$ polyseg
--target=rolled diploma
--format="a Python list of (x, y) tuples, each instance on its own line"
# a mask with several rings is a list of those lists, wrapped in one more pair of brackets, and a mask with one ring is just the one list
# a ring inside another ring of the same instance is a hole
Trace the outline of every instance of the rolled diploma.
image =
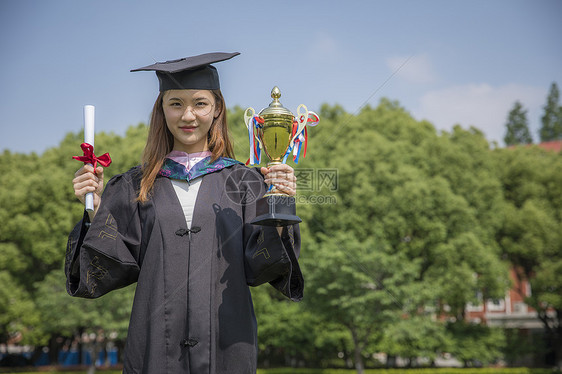
[[(94, 125), (95, 111), (95, 107), (92, 105), (84, 105), (84, 142), (89, 144), (94, 148), (94, 139), (95, 129)], [(86, 211), (90, 212), (94, 212), (94, 196), (92, 192), (86, 194), (85, 199), (85, 207)]]

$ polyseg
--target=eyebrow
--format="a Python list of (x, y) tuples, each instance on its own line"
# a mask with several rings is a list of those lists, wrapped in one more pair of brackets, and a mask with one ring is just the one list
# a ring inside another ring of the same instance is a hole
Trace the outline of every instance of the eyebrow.
[[(202, 96), (194, 96), (189, 99), (190, 100), (194, 101), (198, 101), (202, 100), (211, 101), (211, 99), (205, 96), (201, 95)], [(183, 103), (184, 99), (183, 98), (177, 97), (172, 97), (166, 98), (163, 100), (168, 101), (175, 101), (173, 100), (182, 101)], [(186, 98), (185, 100), (187, 100)]]
[(177, 100), (182, 101), (182, 99), (177, 97), (171, 97), (163, 99), (167, 101)]
[(207, 97), (203, 96), (196, 96), (192, 97), (192, 100), (206, 100), (211, 101), (211, 99)]

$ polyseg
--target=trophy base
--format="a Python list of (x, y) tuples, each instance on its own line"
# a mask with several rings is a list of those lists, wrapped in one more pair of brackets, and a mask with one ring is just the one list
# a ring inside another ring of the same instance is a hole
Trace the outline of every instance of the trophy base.
[(294, 197), (286, 195), (268, 195), (270, 196), (265, 196), (257, 201), (256, 210), (257, 215), (255, 219), (251, 221), (251, 224), (265, 226), (286, 226), (302, 222), (302, 221), (296, 214), (296, 206)]

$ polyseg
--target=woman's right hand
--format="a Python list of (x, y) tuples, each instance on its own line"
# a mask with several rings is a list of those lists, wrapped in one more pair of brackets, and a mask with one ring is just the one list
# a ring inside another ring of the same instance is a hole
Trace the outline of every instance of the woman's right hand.
[(96, 168), (95, 173), (92, 165), (84, 165), (75, 173), (75, 177), (72, 181), (76, 197), (83, 203), (85, 202), (85, 195), (90, 192), (94, 192), (94, 213), (89, 215), (92, 220), (99, 207), (104, 186), (103, 167), (99, 166)]

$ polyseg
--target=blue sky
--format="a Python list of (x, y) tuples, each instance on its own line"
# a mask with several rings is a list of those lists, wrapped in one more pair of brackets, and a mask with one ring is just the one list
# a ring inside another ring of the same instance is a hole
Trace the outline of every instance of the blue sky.
[[(217, 64), (227, 105), (251, 106), (258, 110), (268, 105), (270, 89), (277, 84), (282, 92), (281, 102), (294, 112), (301, 102), (316, 111), (322, 103), (339, 104), (353, 114), (367, 103), (375, 107), (383, 96), (398, 101), (417, 119), (427, 119), (439, 129), (449, 130), (456, 123), (466, 128), (471, 125), (483, 130), (489, 140), (502, 142), (507, 114), (517, 99), (526, 107), (535, 140), (547, 94), (552, 81), (562, 86), (562, 1), (553, 0), (439, 1), (220, 1), (20, 0), (2, 0), (0, 4), (0, 114), (0, 150), (8, 149), (15, 152), (41, 152), (58, 144), (66, 133), (80, 131), (83, 125), (83, 105), (96, 105), (96, 130), (123, 134), (128, 126), (147, 121), (157, 92), (157, 79), (152, 72), (129, 73), (130, 69), (153, 63), (212, 51), (241, 52), (234, 60)], [(230, 126), (244, 126), (242, 119), (231, 118)]]

